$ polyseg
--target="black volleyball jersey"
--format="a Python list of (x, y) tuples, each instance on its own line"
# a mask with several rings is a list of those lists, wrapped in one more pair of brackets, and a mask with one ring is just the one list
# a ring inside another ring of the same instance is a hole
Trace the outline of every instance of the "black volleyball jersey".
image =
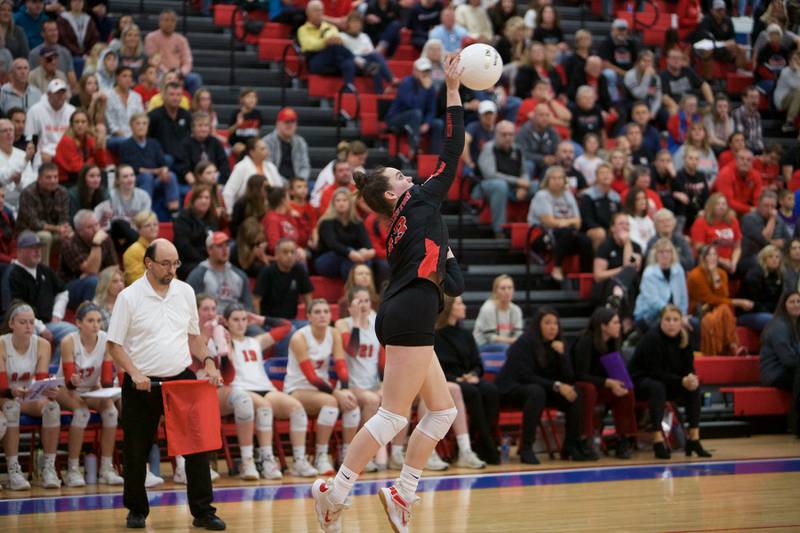
[(423, 182), (412, 186), (397, 202), (391, 220), (386, 249), (391, 272), (389, 284), (384, 293), (384, 299), (388, 299), (417, 278), (426, 278), (435, 271), (439, 274), (440, 293), (446, 274), (446, 259), (449, 239), (447, 227), (440, 213), (441, 206), (455, 177), (459, 161), (463, 151), (465, 137), (462, 106), (447, 107), (443, 150), (434, 173)]

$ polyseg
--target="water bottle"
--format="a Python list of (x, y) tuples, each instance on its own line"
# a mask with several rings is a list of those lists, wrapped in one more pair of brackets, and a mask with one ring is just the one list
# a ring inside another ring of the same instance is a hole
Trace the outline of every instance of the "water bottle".
[(229, 351), (228, 342), (226, 338), (225, 332), (225, 328), (220, 324), (216, 324), (213, 329), (213, 339), (216, 346), (217, 352), (217, 357), (227, 357)]
[(712, 405), (712, 396), (711, 392), (704, 392), (703, 395), (703, 406), (706, 407), (711, 407)]
[(150, 451), (149, 456), (149, 466), (151, 473), (156, 476), (160, 476), (160, 449), (157, 444), (153, 444)]
[(97, 477), (98, 473), (97, 468), (97, 457), (94, 453), (90, 453), (85, 455), (84, 459), (85, 467), (85, 479), (87, 484), (92, 484), (92, 485), (97, 483)]
[(511, 440), (510, 436), (504, 433), (501, 440), (501, 462), (505, 464), (509, 462), (510, 458), (510, 454)]

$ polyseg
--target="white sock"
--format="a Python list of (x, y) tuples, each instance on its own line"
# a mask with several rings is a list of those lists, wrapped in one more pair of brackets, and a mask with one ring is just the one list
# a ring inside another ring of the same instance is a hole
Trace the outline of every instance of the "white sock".
[(179, 456), (176, 456), (176, 468), (179, 469), (185, 469), (185, 457), (181, 455), (177, 455)]
[(54, 468), (55, 466), (56, 455), (55, 453), (49, 454), (50, 453), (46, 453), (44, 454), (43, 455), (43, 464), (45, 467), (49, 467)]
[(407, 503), (410, 506), (413, 501), (417, 488), (420, 479), (422, 474), (422, 470), (416, 469), (406, 464), (404, 464), (401, 470), (400, 477), (395, 480), (395, 485), (400, 495)]
[(333, 481), (329, 498), (332, 503), (339, 504), (343, 503), (351, 491), (353, 486), (359, 476), (344, 465), (342, 465), (336, 475)]
[(464, 433), (456, 436), (457, 443), (460, 453), (466, 453), (471, 451), (471, 446), (470, 437), (468, 433)]
[(100, 466), (101, 470), (109, 469), (113, 468), (113, 464), (112, 457), (101, 456), (101, 461)]
[(273, 458), (273, 452), (272, 445), (268, 445), (266, 446), (262, 446), (259, 448), (260, 456), (261, 460), (263, 461), (269, 458)]
[(18, 457), (17, 455), (11, 456), (10, 455), (6, 457), (6, 459), (9, 472), (14, 466), (19, 467), (19, 462)]
[(79, 467), (79, 458), (68, 458), (68, 469), (72, 470), (73, 469), (78, 469)]
[(317, 456), (322, 455), (324, 455), (328, 453), (328, 444), (316, 444), (316, 454)]
[(341, 454), (342, 460), (345, 456), (346, 457), (348, 449), (349, 449), (349, 444), (347, 443), (343, 443), (341, 449)]
[(292, 446), (294, 460), (297, 460), (305, 458), (306, 453), (306, 449), (304, 445), (299, 445), (301, 446)]
[(252, 460), (253, 458), (253, 448), (252, 444), (247, 446), (240, 446), (240, 452), (242, 460)]

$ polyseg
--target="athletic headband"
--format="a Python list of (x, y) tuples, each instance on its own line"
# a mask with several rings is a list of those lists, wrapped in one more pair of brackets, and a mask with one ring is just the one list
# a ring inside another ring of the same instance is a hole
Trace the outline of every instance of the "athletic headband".
[(9, 319), (7, 320), (12, 321), (17, 314), (24, 312), (29, 312), (34, 313), (34, 312), (31, 306), (27, 304), (17, 306), (10, 311)]
[(76, 319), (83, 320), (89, 312), (95, 311), (102, 314), (101, 310), (99, 306), (92, 302), (85, 302), (79, 306), (76, 312)]

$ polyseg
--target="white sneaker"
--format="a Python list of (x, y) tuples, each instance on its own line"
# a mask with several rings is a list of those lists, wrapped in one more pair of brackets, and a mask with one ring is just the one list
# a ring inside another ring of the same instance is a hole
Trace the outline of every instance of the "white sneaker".
[[(146, 472), (145, 487), (150, 488), (164, 483), (164, 479), (154, 474), (147, 468)], [(185, 472), (184, 474), (184, 484), (185, 482)]]
[(434, 471), (441, 471), (449, 469), (449, 464), (443, 460), (441, 458), (435, 450), (434, 450), (428, 460), (424, 469)]
[(256, 467), (255, 462), (252, 458), (242, 460), (240, 467), (239, 477), (244, 480), (251, 481), (259, 479), (259, 473)]
[(186, 475), (185, 466), (181, 466), (176, 464), (175, 470), (173, 476), (173, 482), (178, 484), (187, 485), (187, 480)]
[(58, 476), (54, 466), (45, 465), (42, 469), (40, 475), (40, 486), (44, 488), (59, 488), (61, 485), (61, 481)]
[(409, 525), (411, 518), (411, 505), (402, 498), (395, 487), (392, 486), (388, 488), (384, 487), (379, 490), (379, 496), (391, 526), (395, 533), (407, 533), (409, 530)]
[(78, 466), (72, 468), (68, 468), (64, 481), (65, 486), (70, 487), (82, 487), (86, 485), (84, 477), (80, 470)]
[(299, 458), (295, 458), (292, 465), (289, 470), (290, 475), (300, 477), (314, 477), (318, 475), (317, 469), (313, 467), (305, 456)]
[(269, 457), (262, 459), (261, 466), (262, 466), (261, 473), (261, 477), (265, 479), (275, 480), (284, 478), (280, 466), (277, 462), (274, 456), (269, 456)]
[(315, 459), (315, 463), (314, 466), (320, 475), (326, 476), (330, 476), (335, 474), (335, 470), (331, 462), (328, 454), (318, 454)]
[(467, 468), (474, 469), (482, 469), (486, 467), (486, 463), (478, 457), (474, 451), (471, 450), (467, 452), (459, 452), (458, 458), (456, 464), (457, 467)]
[(364, 470), (364, 472), (369, 473), (376, 472), (378, 471), (378, 467), (374, 461), (375, 460), (371, 460), (365, 465)]
[(314, 501), (315, 510), (317, 514), (318, 521), (323, 532), (328, 533), (340, 533), (342, 529), (341, 526), (341, 512), (350, 505), (346, 502), (343, 504), (334, 504), (330, 502), (328, 497), (329, 485), (333, 480), (325, 481), (321, 479), (317, 479), (312, 486), (311, 490), (311, 494)]
[(8, 475), (9, 483), (8, 488), (13, 491), (29, 490), (31, 486), (23, 473), (19, 464), (15, 464), (8, 467)]
[(211, 480), (212, 483), (218, 480), (221, 476), (218, 472), (215, 471), (213, 467), (209, 467)]
[(388, 467), (393, 470), (401, 470), (404, 463), (405, 459), (403, 451), (393, 447), (390, 454), (389, 458)]
[(119, 475), (113, 466), (101, 468), (99, 474), (98, 479), (98, 483), (108, 485), (123, 485), (124, 481), (123, 477)]

